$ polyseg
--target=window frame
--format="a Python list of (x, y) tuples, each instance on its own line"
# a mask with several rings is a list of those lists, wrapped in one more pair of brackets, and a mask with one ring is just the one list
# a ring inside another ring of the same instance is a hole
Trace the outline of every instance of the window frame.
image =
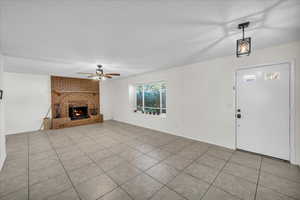
[[(154, 81), (152, 82), (138, 83), (134, 85), (135, 93), (135, 103), (134, 107), (136, 112), (138, 111), (138, 107), (137, 102), (138, 102), (137, 89), (138, 87), (142, 87), (142, 110), (145, 112), (145, 108), (159, 109), (160, 110), (160, 114), (158, 116), (166, 115), (167, 109), (167, 100), (165, 100), (165, 108), (163, 108), (162, 98), (162, 87), (159, 88), (159, 92), (160, 96), (159, 95), (160, 101), (160, 106), (158, 107), (149, 107), (145, 106), (145, 85), (162, 84), (160, 85), (165, 84), (165, 90), (167, 94), (167, 82), (165, 81)], [(164, 110), (165, 110), (165, 113), (161, 112)], [(142, 113), (145, 114), (147, 114), (146, 113)]]

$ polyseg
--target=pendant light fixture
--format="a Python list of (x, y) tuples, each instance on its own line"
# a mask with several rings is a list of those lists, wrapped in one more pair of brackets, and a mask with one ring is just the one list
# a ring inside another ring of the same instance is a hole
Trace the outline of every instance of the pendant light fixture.
[(251, 52), (251, 38), (249, 37), (245, 38), (245, 36), (244, 29), (248, 27), (250, 23), (251, 22), (244, 22), (246, 23), (239, 24), (238, 27), (240, 29), (242, 29), (243, 36), (242, 39), (237, 40), (236, 55), (238, 57), (244, 56), (245, 55), (249, 56)]

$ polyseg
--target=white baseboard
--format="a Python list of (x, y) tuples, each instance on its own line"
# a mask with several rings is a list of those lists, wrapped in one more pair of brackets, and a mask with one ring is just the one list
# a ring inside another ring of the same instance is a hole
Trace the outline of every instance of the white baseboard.
[(178, 133), (170, 132), (172, 131), (163, 130), (152, 128), (146, 127), (136, 124), (124, 121), (121, 121), (113, 119), (112, 121), (115, 121), (123, 123), (128, 124), (139, 127), (147, 129), (161, 132), (166, 133), (172, 135), (181, 137), (194, 140), (197, 141), (202, 142), (213, 145), (230, 149), (235, 150), (236, 148), (232, 146), (228, 146), (220, 144), (215, 143), (211, 141), (207, 141), (201, 140), (197, 138), (188, 136), (187, 135), (183, 135)]

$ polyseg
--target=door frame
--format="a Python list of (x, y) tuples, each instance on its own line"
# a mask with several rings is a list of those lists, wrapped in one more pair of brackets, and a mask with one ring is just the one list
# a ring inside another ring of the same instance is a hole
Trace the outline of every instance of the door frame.
[(236, 69), (234, 73), (234, 117), (235, 137), (235, 149), (237, 149), (237, 121), (236, 117), (237, 103), (237, 73), (242, 70), (252, 69), (264, 67), (274, 65), (284, 64), (288, 64), (289, 65), (290, 73), (290, 81), (289, 85), (290, 91), (290, 100), (289, 111), (290, 115), (289, 120), (289, 140), (290, 146), (289, 159), (290, 163), (294, 164), (298, 164), (296, 163), (295, 134), (295, 116), (296, 112), (295, 107), (295, 60), (290, 60), (292, 61), (286, 61), (270, 63), (254, 65), (241, 66)]

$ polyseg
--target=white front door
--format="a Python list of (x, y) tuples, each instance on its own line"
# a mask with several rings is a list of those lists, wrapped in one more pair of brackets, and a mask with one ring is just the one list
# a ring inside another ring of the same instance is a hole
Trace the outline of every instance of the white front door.
[(290, 64), (277, 64), (266, 66), (239, 70), (236, 74), (236, 101), (236, 116), (237, 148), (248, 151), (270, 156), (286, 160), (290, 160)]

